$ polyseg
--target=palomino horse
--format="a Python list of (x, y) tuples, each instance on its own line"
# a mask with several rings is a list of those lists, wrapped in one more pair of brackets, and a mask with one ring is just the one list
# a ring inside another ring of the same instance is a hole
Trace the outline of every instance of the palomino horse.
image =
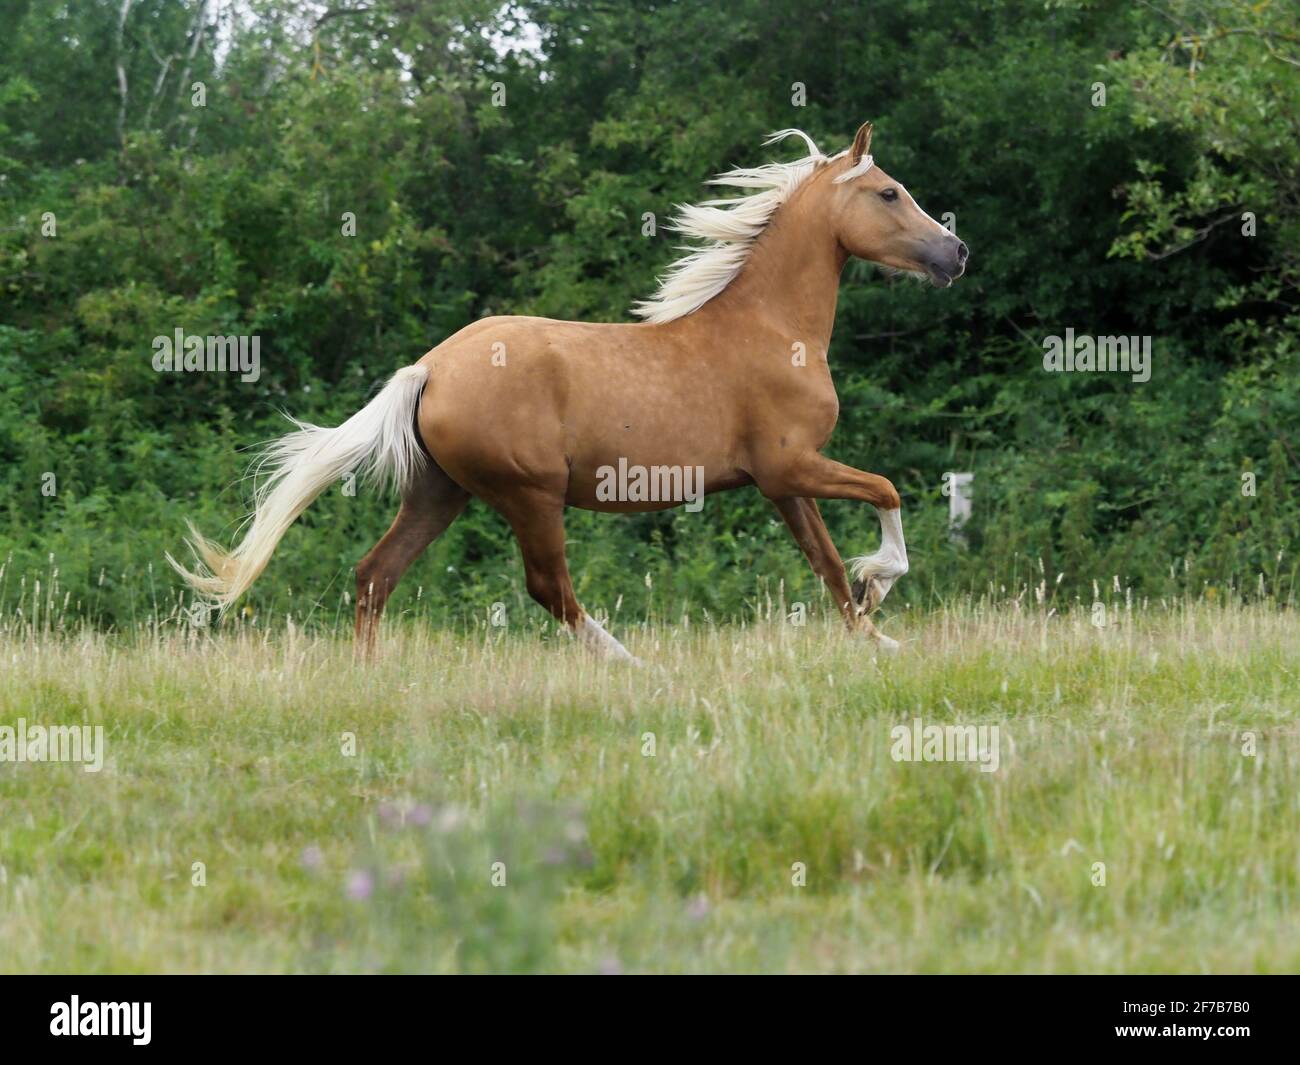
[[(565, 506), (622, 513), (680, 506), (684, 481), (698, 471), (706, 494), (753, 484), (773, 502), (849, 625), (892, 651), (898, 644), (878, 631), (868, 617), (908, 568), (898, 493), (891, 481), (823, 457), (840, 409), (827, 358), (842, 268), (852, 255), (947, 286), (964, 272), (968, 248), (917, 205), (902, 185), (872, 164), (870, 122), (861, 126), (850, 149), (827, 158), (801, 130), (781, 130), (766, 143), (800, 136), (810, 151), (802, 160), (730, 171), (712, 182), (749, 193), (681, 208), (673, 228), (705, 242), (669, 268), (655, 297), (636, 306), (641, 324), (591, 324), (522, 317), (492, 317), (468, 326), (395, 375), (368, 405), (336, 429), (303, 424), (265, 450), (251, 524), (239, 545), (228, 554), (193, 530), (192, 546), (203, 563), (195, 574), (168, 558), (194, 589), (224, 611), (254, 582), (287, 528), (318, 494), (352, 470), (389, 482), (400, 492), (401, 505), (393, 525), (357, 568), (356, 636), (363, 650), (372, 646), (383, 606), (403, 573), (476, 495), (508, 521), (521, 547), (529, 594), (580, 638), (606, 655), (631, 657), (576, 601), (565, 555)], [(875, 506), (883, 529), (881, 550), (850, 561), (853, 586), (818, 511), (817, 499), (851, 499)], [(651, 471), (670, 491), (605, 491), (615, 469)]]

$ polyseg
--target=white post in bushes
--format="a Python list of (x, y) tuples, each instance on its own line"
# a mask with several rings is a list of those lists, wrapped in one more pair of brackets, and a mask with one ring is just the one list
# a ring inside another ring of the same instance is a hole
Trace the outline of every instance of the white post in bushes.
[(971, 515), (973, 491), (971, 487), (974, 475), (970, 472), (944, 472), (943, 477), (943, 492), (949, 499), (949, 523), (950, 537), (956, 542), (964, 542), (965, 538), (961, 530)]

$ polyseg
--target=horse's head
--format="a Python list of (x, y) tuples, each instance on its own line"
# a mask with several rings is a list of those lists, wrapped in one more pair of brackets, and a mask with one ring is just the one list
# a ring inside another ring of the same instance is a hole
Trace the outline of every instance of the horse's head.
[(968, 246), (922, 210), (904, 187), (874, 164), (869, 154), (872, 126), (868, 121), (858, 131), (851, 150), (837, 161), (831, 184), (830, 215), (838, 241), (850, 254), (895, 270), (926, 277), (937, 287), (946, 287), (963, 274), (968, 256)]

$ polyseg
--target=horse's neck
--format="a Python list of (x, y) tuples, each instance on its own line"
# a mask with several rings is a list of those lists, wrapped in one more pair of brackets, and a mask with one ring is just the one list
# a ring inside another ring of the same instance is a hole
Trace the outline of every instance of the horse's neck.
[(803, 342), (810, 351), (827, 349), (834, 323), (840, 275), (848, 257), (811, 199), (800, 197), (780, 209), (757, 239), (741, 271), (722, 293), (698, 312), (715, 314), (726, 329), (761, 322), (795, 341)]

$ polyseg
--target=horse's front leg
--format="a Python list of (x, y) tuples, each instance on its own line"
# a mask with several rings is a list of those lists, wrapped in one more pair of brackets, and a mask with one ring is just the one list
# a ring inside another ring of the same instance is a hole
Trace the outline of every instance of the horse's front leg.
[(772, 498), (774, 505), (785, 521), (796, 541), (807, 557), (815, 573), (821, 578), (834, 600), (850, 630), (861, 630), (887, 650), (896, 650), (898, 644), (880, 632), (855, 602), (855, 597), (849, 585), (841, 558), (827, 530), (814, 499), (803, 497)]
[(867, 614), (877, 609), (892, 587), (893, 582), (908, 572), (908, 562), (901, 521), (900, 507), (888, 508), (876, 507), (883, 535), (880, 549), (875, 553), (850, 559), (849, 567), (854, 579), (852, 589), (855, 603)]
[[(875, 610), (891, 589), (894, 582), (908, 572), (908, 561), (902, 529), (899, 495), (893, 484), (882, 476), (857, 470), (814, 452), (766, 473), (759, 480), (759, 487), (770, 497), (798, 496), (819, 499), (851, 499), (869, 503), (876, 508), (882, 531), (882, 546), (876, 553), (849, 559), (849, 568), (854, 580), (851, 599), (865, 614)], [(786, 518), (794, 532), (796, 527)]]

